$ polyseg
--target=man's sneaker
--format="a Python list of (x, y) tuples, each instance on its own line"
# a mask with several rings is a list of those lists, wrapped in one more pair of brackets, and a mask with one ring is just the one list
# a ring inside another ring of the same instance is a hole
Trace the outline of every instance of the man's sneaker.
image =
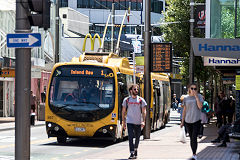
[(135, 157), (134, 153), (131, 153), (129, 158), (127, 159), (135, 159)]
[(192, 158), (192, 160), (197, 160), (197, 156), (195, 155), (193, 155)]
[(218, 137), (217, 139), (210, 141), (213, 143), (220, 143), (220, 139)]
[(135, 158), (137, 158), (137, 150), (135, 150), (134, 153)]
[(217, 146), (218, 147), (227, 147), (226, 143), (223, 143)]

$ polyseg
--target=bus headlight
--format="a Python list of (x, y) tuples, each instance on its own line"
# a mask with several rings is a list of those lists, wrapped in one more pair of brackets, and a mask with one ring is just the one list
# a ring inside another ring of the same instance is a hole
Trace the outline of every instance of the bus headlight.
[(50, 123), (48, 123), (48, 127), (51, 128), (52, 126), (52, 124)]
[(107, 133), (107, 129), (103, 129), (103, 132), (104, 134)]
[(57, 127), (56, 125), (54, 128), (55, 131), (58, 131), (59, 129), (58, 125)]
[(109, 126), (111, 127), (108, 129), (113, 130), (113, 126)]

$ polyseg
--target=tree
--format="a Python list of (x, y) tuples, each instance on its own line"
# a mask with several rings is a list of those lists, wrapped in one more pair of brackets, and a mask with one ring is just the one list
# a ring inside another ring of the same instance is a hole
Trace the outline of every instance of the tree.
[[(175, 56), (184, 58), (184, 62), (180, 65), (182, 65), (181, 69), (181, 73), (183, 77), (183, 83), (185, 86), (188, 82), (189, 72), (189, 63), (190, 41), (190, 22), (189, 24), (190, 16), (190, 0), (166, 0), (167, 5), (166, 10), (166, 12), (164, 13), (166, 25), (164, 25), (161, 27), (163, 31), (165, 40), (173, 43), (174, 52)], [(196, 79), (200, 80), (200, 82), (206, 81), (202, 75), (208, 75), (211, 70), (210, 68), (205, 68), (203, 65), (202, 59), (198, 57), (199, 58), (195, 57), (194, 70)], [(194, 37), (204, 37), (204, 34), (201, 33), (199, 29), (194, 29)], [(204, 0), (197, 0), (194, 2), (199, 3), (203, 3), (206, 1)], [(205, 76), (208, 77), (210, 76)]]
[(164, 35), (166, 41), (170, 41), (173, 42), (173, 46), (175, 55), (184, 57), (187, 56), (190, 48), (189, 42), (190, 42), (189, 24), (190, 14), (190, 5), (189, 7), (190, 0), (167, 0), (166, 3), (167, 3), (166, 12), (164, 13), (166, 25), (163, 25), (162, 28)]
[(221, 22), (222, 26), (222, 37), (225, 38), (234, 38), (234, 27), (235, 23), (234, 25), (235, 17), (235, 10), (234, 6), (222, 6), (222, 18), (221, 16), (222, 24)]

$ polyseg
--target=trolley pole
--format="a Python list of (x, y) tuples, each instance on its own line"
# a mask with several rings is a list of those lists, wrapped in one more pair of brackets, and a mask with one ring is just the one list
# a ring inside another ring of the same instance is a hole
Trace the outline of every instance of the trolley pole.
[(115, 3), (112, 3), (112, 21), (111, 34), (111, 52), (114, 53), (114, 31), (115, 17), (115, 8), (114, 7)]
[(147, 110), (146, 117), (145, 128), (143, 133), (144, 137), (144, 139), (150, 139), (150, 129), (151, 131), (150, 124), (150, 110), (151, 94), (150, 81), (151, 83), (150, 76), (150, 42), (151, 38), (150, 29), (150, 15), (151, 5), (150, 5), (151, 0), (146, 0), (145, 3), (145, 19), (144, 44), (144, 91), (145, 99), (147, 103)]
[(194, 82), (194, 70), (193, 65), (194, 61), (193, 50), (191, 41), (191, 37), (192, 39), (194, 35), (193, 36), (194, 20), (194, 0), (191, 0), (190, 5), (190, 52), (189, 67), (189, 82), (190, 84)]
[[(15, 85), (15, 99), (16, 103), (15, 110), (15, 160), (30, 160), (30, 101), (31, 79), (31, 48), (15, 48), (16, 62), (16, 72), (15, 76), (16, 80)], [(28, 5), (28, 0), (16, 0), (16, 28), (15, 33), (27, 33), (31, 32), (31, 27), (28, 18), (28, 14), (27, 14), (29, 6)]]
[(55, 8), (56, 10), (56, 15), (55, 20), (56, 18), (55, 31), (55, 63), (58, 63), (59, 61), (59, 0), (56, 0)]

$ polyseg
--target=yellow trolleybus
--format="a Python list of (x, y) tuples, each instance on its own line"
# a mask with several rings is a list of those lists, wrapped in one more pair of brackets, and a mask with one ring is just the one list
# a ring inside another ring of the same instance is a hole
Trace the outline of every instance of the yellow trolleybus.
[[(121, 139), (127, 135), (127, 132), (124, 132), (122, 128), (121, 111), (123, 98), (129, 95), (128, 88), (133, 82), (133, 68), (130, 66), (127, 58), (118, 57), (115, 53), (102, 53), (95, 54), (86, 53), (77, 58), (73, 58), (71, 62), (63, 63), (57, 63), (53, 68), (47, 92), (45, 111), (46, 130), (49, 137), (57, 137), (57, 141), (60, 143), (65, 143), (68, 137), (79, 137), (83, 138), (88, 137), (93, 137), (110, 138), (113, 140)], [(151, 73), (152, 82), (151, 83), (151, 102), (150, 107), (151, 115), (151, 129), (154, 130), (158, 129), (166, 124), (168, 120), (170, 108), (170, 88), (169, 79), (166, 74)], [(143, 96), (143, 75), (137, 75), (137, 82), (141, 88), (141, 96)]]

